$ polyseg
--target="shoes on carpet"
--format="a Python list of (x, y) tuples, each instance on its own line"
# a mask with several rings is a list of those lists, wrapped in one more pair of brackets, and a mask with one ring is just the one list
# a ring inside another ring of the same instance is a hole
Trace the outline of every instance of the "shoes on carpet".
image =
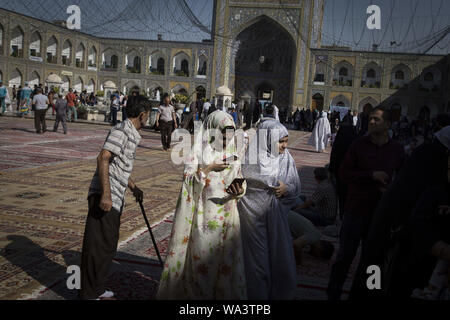
[(114, 292), (106, 290), (105, 291), (102, 295), (99, 296), (100, 299), (105, 298), (113, 298), (114, 296)]
[(96, 299), (91, 299), (94, 300), (117, 300), (114, 297), (114, 292), (106, 290), (105, 291), (105, 292)]

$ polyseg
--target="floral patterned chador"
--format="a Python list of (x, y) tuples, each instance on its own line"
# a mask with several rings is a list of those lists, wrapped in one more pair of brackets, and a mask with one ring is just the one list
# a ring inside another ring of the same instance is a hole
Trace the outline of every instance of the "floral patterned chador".
[[(232, 117), (223, 111), (214, 111), (205, 121), (194, 143), (193, 151), (188, 157), (185, 168), (183, 182), (176, 209), (174, 222), (166, 260), (157, 295), (157, 299), (246, 299), (246, 286), (240, 229), (240, 221), (237, 209), (237, 199), (231, 197), (225, 190), (236, 178), (242, 178), (240, 160), (232, 162), (228, 168), (221, 172), (211, 172), (207, 175), (198, 170), (214, 162), (222, 160), (236, 154), (235, 144), (233, 139), (224, 150), (214, 147), (220, 139), (212, 139), (214, 130), (221, 131), (227, 127), (235, 127)], [(203, 163), (199, 164), (201, 158)]]

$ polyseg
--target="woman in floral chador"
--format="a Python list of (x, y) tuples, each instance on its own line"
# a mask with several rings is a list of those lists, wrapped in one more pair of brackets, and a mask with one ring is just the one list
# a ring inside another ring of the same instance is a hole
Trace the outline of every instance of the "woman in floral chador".
[(240, 230), (240, 222), (237, 210), (237, 202), (244, 193), (245, 183), (232, 182), (237, 178), (242, 178), (240, 160), (238, 159), (233, 135), (235, 127), (234, 121), (230, 115), (221, 111), (215, 111), (209, 115), (195, 139), (193, 149), (186, 162), (183, 182), (175, 213), (175, 217), (168, 252), (157, 295), (157, 299), (246, 299), (245, 275)]

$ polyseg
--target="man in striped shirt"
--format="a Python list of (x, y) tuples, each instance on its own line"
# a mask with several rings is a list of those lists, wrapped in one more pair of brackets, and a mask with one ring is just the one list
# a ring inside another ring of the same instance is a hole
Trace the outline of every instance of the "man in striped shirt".
[(114, 294), (105, 288), (105, 282), (108, 275), (108, 271), (117, 249), (120, 225), (120, 218), (124, 203), (125, 191), (129, 187), (138, 202), (143, 200), (143, 193), (133, 182), (130, 177), (133, 167), (137, 147), (141, 138), (139, 131), (147, 122), (150, 112), (150, 101), (142, 96), (138, 96), (127, 108), (128, 119), (113, 128), (110, 132), (97, 159), (97, 168), (91, 183), (88, 195), (89, 210), (84, 235), (81, 262), (81, 288), (79, 292), (80, 299), (106, 299), (113, 298)]

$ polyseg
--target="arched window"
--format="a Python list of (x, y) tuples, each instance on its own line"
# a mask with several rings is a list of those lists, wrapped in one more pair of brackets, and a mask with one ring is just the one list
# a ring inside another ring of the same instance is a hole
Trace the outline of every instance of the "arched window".
[(75, 80), (74, 91), (76, 91), (78, 93), (82, 92), (83, 88), (83, 81), (81, 77), (79, 77)]
[(181, 71), (185, 73), (188, 77), (189, 75), (189, 64), (187, 60), (185, 58), (183, 61), (182, 59), (181, 66)]
[(200, 55), (198, 62), (198, 75), (206, 75), (207, 65), (207, 61), (206, 57), (202, 54), (203, 55)]
[(126, 65), (127, 72), (132, 73), (141, 73), (141, 59), (138, 54), (137, 50), (133, 50), (128, 53), (127, 53), (125, 57)]
[(48, 41), (46, 53), (47, 55), (47, 62), (56, 64), (57, 62), (57, 57), (58, 43), (54, 35)]
[(76, 63), (76, 67), (83, 68), (84, 68), (84, 62), (85, 48), (83, 44), (81, 43), (80, 43), (77, 48), (75, 55)]
[(135, 57), (133, 61), (133, 65), (136, 71), (139, 72), (140, 72), (141, 66), (141, 64), (140, 57)]
[(348, 69), (344, 67), (342, 67), (339, 71), (339, 76), (346, 76), (344, 77), (348, 76)]
[(180, 76), (184, 76), (188, 77), (189, 75), (189, 62), (188, 62), (190, 58), (187, 54), (183, 52), (180, 52), (174, 56), (173, 59), (173, 71), (174, 75)]
[(93, 79), (91, 79), (85, 87), (85, 90), (89, 93), (94, 92), (95, 88), (95, 83)]
[(325, 64), (323, 63), (319, 63), (317, 64), (316, 65), (316, 71), (314, 79), (314, 82), (324, 83), (325, 81), (325, 69), (326, 71)]
[(395, 75), (395, 79), (398, 80), (404, 80), (405, 78), (404, 72), (401, 70), (397, 70), (399, 71), (396, 71)]
[(18, 86), (22, 85), (22, 73), (16, 68), (10, 73), (9, 86), (11, 87), (14, 85), (16, 85), (16, 87), (20, 87)]
[(24, 58), (23, 57), (24, 37), (24, 33), (21, 28), (18, 26), (13, 29), (11, 34), (10, 49), (10, 55), (14, 57)]
[(89, 51), (88, 56), (88, 66), (92, 67), (96, 67), (97, 57), (97, 51), (95, 47), (93, 46), (92, 46)]
[(30, 44), (29, 51), (30, 49), (30, 56), (36, 57), (40, 57), (41, 56), (40, 51), (41, 53), (41, 37), (39, 33), (37, 31), (32, 34)]
[(116, 55), (112, 55), (111, 58), (110, 64), (111, 68), (116, 69), (118, 68), (118, 56)]
[(35, 70), (31, 75), (28, 82), (29, 82), (30, 87), (34, 87), (34, 85), (39, 85), (40, 83), (40, 77), (39, 75)]
[(366, 78), (374, 78), (376, 77), (376, 73), (374, 69), (369, 69), (367, 72), (366, 76), (368, 77)]
[(118, 67), (118, 54), (115, 50), (111, 48), (106, 48), (108, 49), (103, 50), (101, 55), (102, 67), (104, 70), (111, 71), (115, 71)]
[(62, 56), (62, 64), (68, 66), (70, 66), (71, 60), (72, 46), (69, 40), (66, 40), (63, 45)]
[(163, 58), (159, 58), (157, 61), (157, 70), (160, 74), (164, 75), (165, 73), (165, 60)]

